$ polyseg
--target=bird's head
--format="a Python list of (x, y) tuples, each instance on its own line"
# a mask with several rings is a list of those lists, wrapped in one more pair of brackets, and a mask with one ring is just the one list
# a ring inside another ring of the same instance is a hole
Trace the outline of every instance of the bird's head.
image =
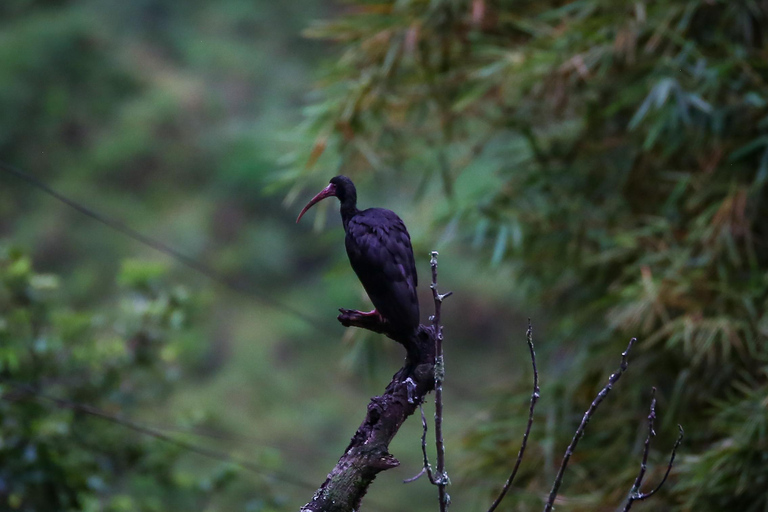
[(333, 196), (338, 198), (343, 208), (350, 208), (354, 209), (356, 206), (356, 190), (352, 181), (345, 176), (340, 175), (331, 179), (329, 185), (327, 186), (310, 200), (300, 213), (296, 221), (298, 223), (304, 214), (315, 204), (323, 199)]

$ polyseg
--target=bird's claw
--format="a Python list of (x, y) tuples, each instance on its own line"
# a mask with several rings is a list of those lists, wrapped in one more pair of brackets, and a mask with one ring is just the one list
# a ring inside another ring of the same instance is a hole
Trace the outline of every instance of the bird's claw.
[(348, 327), (353, 326), (365, 328), (378, 332), (382, 332), (386, 327), (386, 321), (379, 312), (375, 310), (368, 312), (362, 312), (358, 310), (354, 310), (343, 308), (339, 308), (340, 314), (337, 318), (338, 320), (343, 326)]

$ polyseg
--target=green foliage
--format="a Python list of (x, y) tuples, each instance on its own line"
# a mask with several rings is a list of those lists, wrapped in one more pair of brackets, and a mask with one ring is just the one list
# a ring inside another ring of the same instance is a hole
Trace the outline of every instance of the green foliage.
[[(768, 223), (768, 145), (765, 133), (768, 98), (766, 66), (768, 3), (748, 0), (709, 1), (697, 0), (633, 2), (597, 0), (566, 2), (415, 0), (382, 2), (355, 1), (342, 18), (313, 26), (308, 34), (340, 43), (340, 59), (328, 65), (319, 87), (322, 97), (307, 112), (305, 152), (294, 155), (296, 165), (285, 177), (294, 180), (330, 165), (353, 177), (365, 169), (412, 184), (422, 198), (439, 186), (449, 200), (432, 210), (457, 236), (456, 243), (472, 243), (492, 263), (511, 271), (509, 286), (523, 304), (537, 303), (552, 318), (546, 344), (543, 401), (556, 402), (547, 413), (548, 428), (539, 453), (547, 469), (558, 463), (560, 452), (630, 335), (642, 339), (628, 376), (590, 428), (564, 492), (574, 498), (558, 508), (591, 511), (619, 503), (630, 486), (650, 385), (659, 386), (662, 424), (657, 443), (674, 439), (674, 422), (683, 423), (689, 433), (675, 480), (682, 484), (656, 499), (655, 509), (762, 510), (766, 503), (761, 488), (768, 475), (759, 447), (743, 438), (743, 422), (761, 424), (762, 409), (737, 406), (750, 400), (733, 394), (735, 387), (747, 386), (753, 404), (766, 399), (764, 365), (768, 357)], [(514, 457), (514, 443), (504, 450), (489, 450), (478, 464), (488, 472)], [(535, 493), (546, 491), (551, 471), (525, 483)], [(508, 434), (519, 431), (519, 422), (501, 422)], [(482, 436), (471, 437), (470, 448), (486, 447)], [(735, 406), (742, 416), (719, 414)]]
[[(764, 489), (768, 481), (765, 469), (768, 459), (768, 390), (762, 382), (765, 375), (764, 370), (761, 381), (750, 379), (745, 383), (738, 385), (728, 398), (717, 401), (712, 412), (712, 434), (717, 440), (710, 449), (699, 455), (687, 458), (681, 470), (684, 474), (690, 473), (691, 477), (683, 483), (688, 493), (686, 506), (700, 510), (715, 511), (737, 507), (741, 510), (758, 512), (767, 508), (768, 502)], [(707, 486), (698, 485), (699, 481), (707, 481)]]
[[(318, 275), (333, 254), (330, 241), (299, 235), (294, 213), (281, 208), (280, 199), (262, 193), (281, 156), (280, 131), (295, 124), (313, 62), (324, 49), (300, 37), (300, 31), (325, 5), (320, 1), (224, 0), (217, 2), (162, 0), (4, 0), (0, 2), (0, 160), (15, 165), (69, 197), (170, 246), (215, 270), (224, 279), (320, 316), (319, 303), (332, 325), (338, 305), (361, 303), (352, 272), (325, 296), (301, 279)], [(42, 309), (46, 328), (71, 340), (44, 358), (54, 375), (30, 364), (24, 331), (0, 340), (0, 350), (20, 382), (34, 369), (45, 382), (28, 382), (53, 397), (77, 401), (156, 429), (183, 442), (258, 465), (269, 479), (242, 470), (235, 479), (229, 466), (139, 434), (124, 426), (35, 400), (5, 384), (1, 395), (26, 398), (1, 403), (0, 422), (49, 417), (79, 430), (61, 434), (56, 449), (83, 463), (57, 466), (83, 498), (70, 501), (72, 510), (105, 510), (110, 501), (126, 510), (293, 510), (308, 499), (334, 456), (348, 441), (346, 427), (358, 421), (357, 399), (364, 404), (369, 391), (344, 382), (345, 372), (335, 372), (342, 348), (335, 337), (314, 333), (307, 325), (258, 301), (249, 300), (61, 204), (25, 182), (0, 171), (0, 236), (5, 243), (25, 248), (24, 264), (38, 269), (34, 279), (45, 286), (49, 275), (62, 276), (55, 290), (33, 289), (36, 294), (48, 293)], [(80, 485), (91, 472), (106, 482), (97, 490)], [(17, 475), (3, 473), (2, 500)], [(40, 457), (24, 466), (29, 471), (47, 471)], [(2, 452), (0, 470), (20, 467)], [(32, 507), (14, 486), (14, 505)], [(65, 510), (41, 505), (38, 510)], [(85, 337), (79, 346), (71, 339)]]
[(168, 291), (161, 272), (135, 261), (128, 263), (119, 280), (123, 285), (119, 308), (112, 307), (110, 313), (72, 310), (61, 303), (58, 277), (34, 272), (28, 256), (12, 248), (0, 251), (0, 468), (0, 509), (33, 512), (88, 510), (121, 511), (152, 511), (198, 509), (231, 481), (231, 469), (225, 467), (197, 478), (179, 466), (180, 448), (138, 433), (126, 426), (142, 407), (162, 405), (179, 378), (178, 353), (184, 350), (184, 333), (193, 309), (191, 300), (183, 290)]
[[(0, 3), (0, 155), (63, 191), (204, 262), (234, 281), (256, 285), (265, 293), (332, 320), (336, 307), (363, 303), (344, 258), (337, 234), (296, 236), (295, 216), (262, 190), (288, 183), (294, 200), (310, 176), (324, 182), (337, 170), (355, 178), (367, 203), (392, 207), (408, 218), (418, 255), (446, 245), (456, 259), (442, 271), (457, 292), (445, 309), (450, 334), (449, 381), (472, 392), (490, 374), (500, 386), (509, 372), (499, 347), (513, 335), (504, 328), (511, 297), (547, 313), (535, 319), (544, 386), (528, 459), (508, 509), (536, 510), (573, 430), (631, 335), (641, 338), (627, 374), (591, 424), (566, 478), (562, 510), (610, 510), (624, 498), (635, 475), (651, 384), (659, 388), (659, 425), (648, 483), (660, 476), (679, 421), (688, 433), (671, 486), (649, 506), (661, 510), (746, 510), (763, 508), (766, 339), (768, 328), (765, 182), (768, 178), (764, 0), (619, 1), (415, 0), (344, 2), (336, 19), (311, 25), (307, 35), (333, 41), (340, 51), (326, 60), (300, 130), (293, 110), (308, 87), (308, 68), (327, 47), (293, 37), (323, 2), (116, 0), (8, 0)], [(168, 286), (169, 276), (194, 288), (197, 277), (169, 264), (146, 263), (147, 250), (65, 209), (24, 184), (3, 178), (0, 231), (15, 243), (30, 247), (30, 257), (9, 251), (3, 258), (0, 354), (2, 373), (39, 391), (97, 406), (111, 413), (174, 422), (177, 409), (221, 434), (254, 433), (295, 450), (294, 466), (300, 475), (324, 475), (370, 392), (336, 372), (336, 345), (289, 318), (223, 293), (211, 311), (211, 326), (194, 327), (188, 319), (200, 309), (184, 290)], [(176, 449), (41, 399), (5, 382), (2, 387), (0, 470), (24, 470), (25, 484), (1, 472), (3, 504), (32, 510), (32, 498), (74, 509), (159, 510), (221, 508), (280, 509), (267, 487), (253, 500), (253, 482), (230, 483), (231, 473), (191, 462)], [(529, 382), (523, 374), (512, 391), (497, 398), (491, 416), (466, 438), (465, 480), (483, 490), (504, 479), (526, 416)], [(383, 352), (365, 340), (350, 353), (358, 368), (401, 363), (397, 351)], [(218, 443), (279, 468), (282, 451), (270, 447), (255, 455), (251, 438)], [(477, 394), (453, 401), (460, 430), (476, 414)], [(417, 468), (421, 456), (408, 439), (399, 459)], [(411, 209), (388, 190), (420, 199)], [(422, 487), (411, 486), (397, 492), (421, 497)], [(41, 473), (61, 485), (51, 494)], [(330, 267), (325, 281), (308, 280)], [(113, 298), (117, 272), (121, 300)]]

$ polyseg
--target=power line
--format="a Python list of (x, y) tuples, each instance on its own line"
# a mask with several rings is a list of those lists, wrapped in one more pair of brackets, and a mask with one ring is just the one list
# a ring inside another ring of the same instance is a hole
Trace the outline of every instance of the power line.
[(134, 431), (160, 440), (196, 454), (209, 458), (232, 464), (257, 474), (287, 483), (315, 490), (316, 485), (285, 472), (277, 472), (247, 461), (235, 458), (224, 452), (196, 445), (165, 434), (151, 427), (139, 424), (133, 421), (104, 411), (89, 405), (81, 404), (49, 395), (37, 390), (32, 385), (15, 382), (1, 377), (0, 381), (18, 390), (23, 395), (28, 395), (39, 401), (44, 401), (52, 403), (61, 408), (67, 409), (103, 419), (130, 429)]
[[(271, 444), (266, 438), (236, 433), (227, 433), (214, 429), (210, 429), (195, 427), (187, 427), (171, 424), (161, 424), (155, 423), (150, 427), (156, 430), (164, 432), (172, 432), (184, 435), (209, 439), (220, 442), (233, 443), (245, 443), (283, 451), (287, 451), (306, 455), (307, 451), (306, 446), (299, 449), (295, 447), (278, 444)], [(311, 451), (317, 454), (329, 455), (331, 453), (324, 447), (312, 447)]]
[[(295, 308), (265, 295), (259, 290), (244, 283), (230, 281), (221, 276), (208, 266), (180, 252), (166, 244), (143, 234), (116, 219), (111, 218), (61, 194), (40, 180), (10, 164), (0, 161), (0, 169), (17, 177), (84, 215), (105, 225), (140, 243), (171, 257), (189, 268), (234, 291), (252, 298), (272, 308), (293, 315), (315, 328), (333, 337), (339, 335), (322, 321)], [(220, 451), (196, 445), (165, 434), (158, 430), (106, 412), (94, 407), (51, 396), (38, 391), (28, 384), (16, 383), (0, 376), (0, 381), (5, 383), (40, 401), (50, 402), (59, 407), (79, 412), (123, 426), (141, 434), (155, 438), (201, 456), (229, 463), (263, 476), (294, 485), (314, 490), (316, 485), (286, 472), (277, 472), (247, 461), (241, 460)], [(375, 508), (381, 510), (390, 510), (380, 505), (368, 502)], [(210, 435), (197, 432), (189, 432), (198, 435)]]
[(302, 320), (313, 327), (331, 336), (337, 337), (338, 333), (333, 330), (325, 323), (319, 319), (289, 305), (269, 297), (256, 288), (240, 281), (231, 281), (221, 276), (208, 266), (180, 252), (166, 244), (141, 233), (119, 220), (111, 218), (61, 194), (40, 180), (12, 165), (0, 161), (0, 169), (17, 177), (84, 215), (105, 225), (136, 241), (168, 256), (212, 280), (236, 292), (250, 297), (272, 308), (292, 315)]
[[(264, 477), (311, 490), (316, 490), (317, 486), (309, 481), (299, 478), (288, 472), (276, 471), (232, 456), (224, 452), (196, 445), (167, 435), (154, 428), (139, 424), (131, 420), (104, 411), (95, 407), (52, 396), (39, 391), (29, 384), (16, 382), (0, 376), (0, 382), (19, 390), (22, 395), (27, 395), (37, 400), (52, 403), (58, 407), (86, 414), (125, 427), (138, 433), (152, 437), (185, 450), (211, 459), (229, 463)], [(387, 507), (369, 500), (369, 504), (375, 509), (385, 511), (393, 511)], [(8, 398), (0, 394), (0, 398)]]

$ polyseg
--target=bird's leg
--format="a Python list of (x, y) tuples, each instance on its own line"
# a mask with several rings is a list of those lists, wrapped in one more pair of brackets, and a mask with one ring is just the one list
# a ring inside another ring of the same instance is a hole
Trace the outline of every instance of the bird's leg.
[(362, 327), (379, 332), (382, 332), (385, 327), (386, 321), (382, 315), (375, 309), (371, 311), (365, 312), (343, 308), (339, 308), (340, 314), (338, 318), (342, 325)]
[(374, 321), (377, 323), (384, 323), (385, 321), (384, 317), (375, 309), (365, 312), (357, 310), (352, 310), (344, 308), (340, 308), (339, 311), (352, 319), (360, 321)]
[(382, 315), (375, 309), (372, 310), (367, 312), (363, 312), (358, 310), (355, 310), (349, 311), (353, 314), (357, 315), (361, 317), (373, 317), (377, 318), (380, 322), (384, 322), (384, 319)]

